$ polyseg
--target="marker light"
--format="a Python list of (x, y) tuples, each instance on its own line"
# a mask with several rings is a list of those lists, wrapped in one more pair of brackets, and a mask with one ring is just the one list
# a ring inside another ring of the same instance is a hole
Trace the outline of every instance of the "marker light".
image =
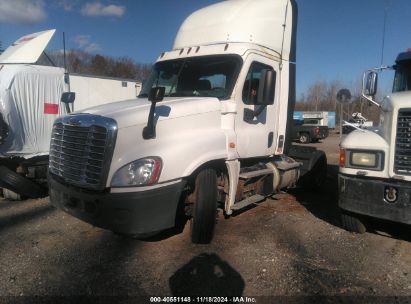
[(341, 167), (345, 167), (345, 149), (341, 148), (340, 149), (339, 162), (339, 166)]

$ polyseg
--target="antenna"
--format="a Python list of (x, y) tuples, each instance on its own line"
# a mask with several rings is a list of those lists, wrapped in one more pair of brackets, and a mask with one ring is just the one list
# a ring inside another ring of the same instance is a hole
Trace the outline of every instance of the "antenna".
[[(65, 82), (68, 86), (68, 92), (71, 92), (69, 74), (67, 70), (66, 59), (66, 55), (65, 36), (65, 32), (63, 32), (63, 55), (64, 73), (64, 80)], [(71, 113), (72, 111), (68, 103), (65, 103), (67, 113)], [(74, 109), (74, 103), (73, 105), (73, 111)]]
[(286, 27), (287, 18), (288, 10), (289, 1), (287, 1), (285, 13), (284, 23), (283, 26), (282, 43), (281, 47), (280, 62), (280, 70), (283, 63), (283, 55), (284, 43)]
[(386, 0), (385, 3), (384, 15), (383, 28), (382, 38), (381, 53), (381, 66), (383, 65), (384, 55), (385, 40), (386, 28), (387, 14), (389, 2), (390, 1)]
[(66, 54), (65, 39), (65, 32), (63, 32), (63, 61), (65, 72), (67, 72), (66, 59)]

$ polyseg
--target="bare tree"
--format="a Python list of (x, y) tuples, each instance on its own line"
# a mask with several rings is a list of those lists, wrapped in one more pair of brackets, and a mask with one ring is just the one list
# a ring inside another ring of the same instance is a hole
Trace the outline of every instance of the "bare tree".
[[(139, 81), (142, 81), (146, 79), (151, 71), (151, 64), (144, 64), (135, 62), (134, 60), (128, 57), (122, 57), (116, 58), (99, 54), (93, 55), (81, 50), (74, 49), (66, 51), (66, 66), (68, 71), (72, 73), (79, 73), (100, 76), (124, 78), (135, 79)], [(64, 67), (64, 57), (62, 49), (55, 51), (48, 52), (47, 56), (43, 54), (38, 61), (37, 64), (44, 65), (54, 65), (60, 67)]]

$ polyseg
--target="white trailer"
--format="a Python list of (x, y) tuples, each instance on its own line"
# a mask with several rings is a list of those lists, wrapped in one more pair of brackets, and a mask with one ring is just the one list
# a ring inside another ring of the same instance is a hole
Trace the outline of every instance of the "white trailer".
[(317, 111), (319, 112), (313, 111), (309, 111), (305, 112), (302, 112), (302, 116), (305, 125), (311, 125), (324, 126), (328, 126), (329, 121), (328, 120), (328, 112), (324, 111)]
[[(176, 36), (173, 49), (160, 55), (147, 82), (137, 100), (119, 102), (86, 110), (80, 114), (70, 115), (56, 120), (52, 133), (49, 172), (50, 202), (65, 211), (94, 225), (125, 234), (142, 236), (173, 227), (182, 211), (191, 221), (191, 240), (196, 243), (211, 242), (216, 221), (216, 212), (219, 207), (228, 216), (283, 189), (294, 186), (301, 172), (306, 172), (307, 180), (319, 184), (325, 178), (326, 160), (324, 153), (304, 147), (300, 150), (290, 149), (295, 93), (296, 31), (297, 9), (295, 0), (237, 0), (220, 2), (195, 12), (185, 20)], [(299, 157), (305, 165), (289, 157), (291, 155)]]
[(19, 39), (0, 56), (0, 187), (13, 191), (3, 191), (7, 196), (14, 192), (31, 197), (36, 197), (45, 193), (47, 164), (52, 126), (55, 119), (60, 116), (67, 114), (67, 108), (60, 101), (63, 92), (71, 91), (76, 93), (76, 101), (72, 110), (79, 111), (89, 107), (100, 105), (115, 101), (136, 98), (141, 88), (141, 83), (133, 80), (108, 78), (65, 73), (64, 68), (35, 65), (36, 62), (56, 30), (49, 30), (25, 36)]

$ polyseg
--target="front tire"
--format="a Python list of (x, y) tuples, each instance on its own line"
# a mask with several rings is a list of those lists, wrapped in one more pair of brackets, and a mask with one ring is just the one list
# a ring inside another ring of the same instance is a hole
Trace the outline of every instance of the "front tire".
[(37, 198), (42, 197), (46, 195), (46, 191), (39, 185), (26, 178), (11, 170), (4, 166), (0, 166), (0, 177), (1, 175), (0, 183), (0, 187), (8, 189), (22, 196), (25, 196), (31, 198)]
[(200, 244), (206, 244), (210, 243), (214, 234), (214, 229), (216, 224), (217, 208), (217, 177), (215, 169), (208, 168), (202, 170), (197, 176), (195, 183), (195, 201), (191, 221), (191, 239), (193, 243)]
[(307, 133), (301, 133), (299, 137), (299, 142), (303, 144), (307, 144), (310, 143), (311, 140), (309, 134)]
[(362, 234), (366, 232), (366, 227), (360, 219), (352, 214), (345, 211), (341, 211), (341, 223), (343, 228), (349, 231), (357, 233)]

